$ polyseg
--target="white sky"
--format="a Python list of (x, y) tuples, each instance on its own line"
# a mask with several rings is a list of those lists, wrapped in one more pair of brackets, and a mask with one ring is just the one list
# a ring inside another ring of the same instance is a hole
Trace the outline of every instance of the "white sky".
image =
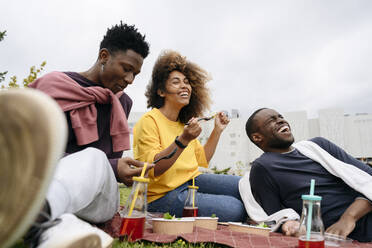
[(254, 110), (261, 107), (271, 107), (283, 112), (307, 110), (309, 117), (315, 117), (319, 109), (334, 107), (344, 108), (346, 113), (372, 112), (372, 75), (370, 67), (372, 63), (372, 1), (368, 0), (248, 0), (240, 1), (192, 0), (183, 1), (169, 0), (135, 0), (131, 1), (117, 0), (98, 1), (94, 0), (60, 0), (46, 1), (38, 0), (26, 1), (13, 0), (1, 3), (0, 31), (7, 30), (7, 35), (0, 45), (0, 71), (9, 71), (7, 77), (17, 75), (21, 80), (32, 65), (39, 65), (42, 61), (47, 60), (46, 71), (83, 71), (92, 66), (97, 57), (99, 44), (108, 27), (123, 21), (137, 26), (140, 32), (145, 34), (150, 45), (150, 55), (145, 61), (141, 73), (126, 91), (134, 100), (133, 111), (146, 111), (145, 88), (149, 80), (155, 59), (163, 49), (175, 49), (210, 72), (213, 78), (209, 85), (214, 103), (211, 111), (237, 109), (246, 117)]

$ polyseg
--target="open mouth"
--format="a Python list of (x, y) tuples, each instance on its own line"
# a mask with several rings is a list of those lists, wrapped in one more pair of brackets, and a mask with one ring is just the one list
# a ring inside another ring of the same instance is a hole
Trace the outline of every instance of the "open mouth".
[(278, 131), (280, 133), (290, 133), (291, 131), (289, 126), (287, 125), (285, 125), (281, 127)]
[(186, 92), (182, 92), (179, 94), (181, 97), (185, 97), (185, 98), (189, 97), (189, 93), (185, 91)]

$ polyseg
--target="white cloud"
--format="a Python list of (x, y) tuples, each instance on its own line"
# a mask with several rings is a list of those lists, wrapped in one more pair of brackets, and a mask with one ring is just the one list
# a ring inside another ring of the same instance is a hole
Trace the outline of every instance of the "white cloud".
[(10, 1), (2, 5), (1, 30), (7, 30), (7, 36), (0, 44), (0, 71), (8, 70), (10, 75), (24, 76), (29, 67), (47, 61), (46, 71), (61, 70), (82, 71), (88, 69), (96, 59), (99, 43), (107, 28), (121, 20), (137, 26), (140, 31), (146, 34), (151, 46), (151, 54), (146, 60), (140, 74), (133, 85), (127, 91), (134, 99), (134, 111), (145, 111), (146, 103), (144, 92), (150, 77), (153, 63), (161, 50), (170, 48), (179, 51), (211, 73), (214, 79), (210, 82), (214, 102), (213, 110), (238, 108), (245, 116), (257, 108), (264, 106), (272, 107), (284, 112), (300, 110), (308, 110), (311, 117), (319, 109), (330, 107), (342, 107), (348, 112), (372, 112), (371, 93), (372, 74), (368, 71), (372, 61), (372, 15), (372, 2), (367, 0), (332, 0), (328, 1), (320, 0), (306, 1), (302, 0), (220, 1), (205, 0), (179, 1), (166, 0), (150, 1), (141, 0), (125, 1), (120, 0), (110, 1), (50, 1), (36, 0), (34, 1)]

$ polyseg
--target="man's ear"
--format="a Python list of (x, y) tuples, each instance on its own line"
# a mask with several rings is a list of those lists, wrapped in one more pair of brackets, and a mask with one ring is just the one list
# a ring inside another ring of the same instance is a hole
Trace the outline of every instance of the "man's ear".
[(159, 90), (158, 88), (157, 93), (160, 97), (164, 97), (165, 95), (164, 91), (160, 89)]
[(106, 48), (102, 48), (99, 52), (99, 56), (98, 58), (101, 64), (105, 64), (109, 58), (110, 57), (110, 53), (109, 52)]
[(262, 142), (263, 138), (263, 137), (260, 133), (256, 132), (251, 134), (252, 140), (256, 145), (260, 144)]

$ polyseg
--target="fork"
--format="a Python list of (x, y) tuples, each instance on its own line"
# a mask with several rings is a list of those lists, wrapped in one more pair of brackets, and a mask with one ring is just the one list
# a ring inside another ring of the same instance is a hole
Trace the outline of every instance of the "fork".
[[(207, 121), (208, 121), (215, 118), (217, 114), (217, 113), (213, 115), (208, 117), (201, 117), (197, 119), (198, 123), (200, 121), (204, 121), (202, 120)], [(189, 125), (189, 123), (184, 124), (187, 125)]]
[(213, 115), (208, 117), (201, 117), (197, 119), (198, 122), (203, 120), (208, 121), (216, 117), (217, 113)]

